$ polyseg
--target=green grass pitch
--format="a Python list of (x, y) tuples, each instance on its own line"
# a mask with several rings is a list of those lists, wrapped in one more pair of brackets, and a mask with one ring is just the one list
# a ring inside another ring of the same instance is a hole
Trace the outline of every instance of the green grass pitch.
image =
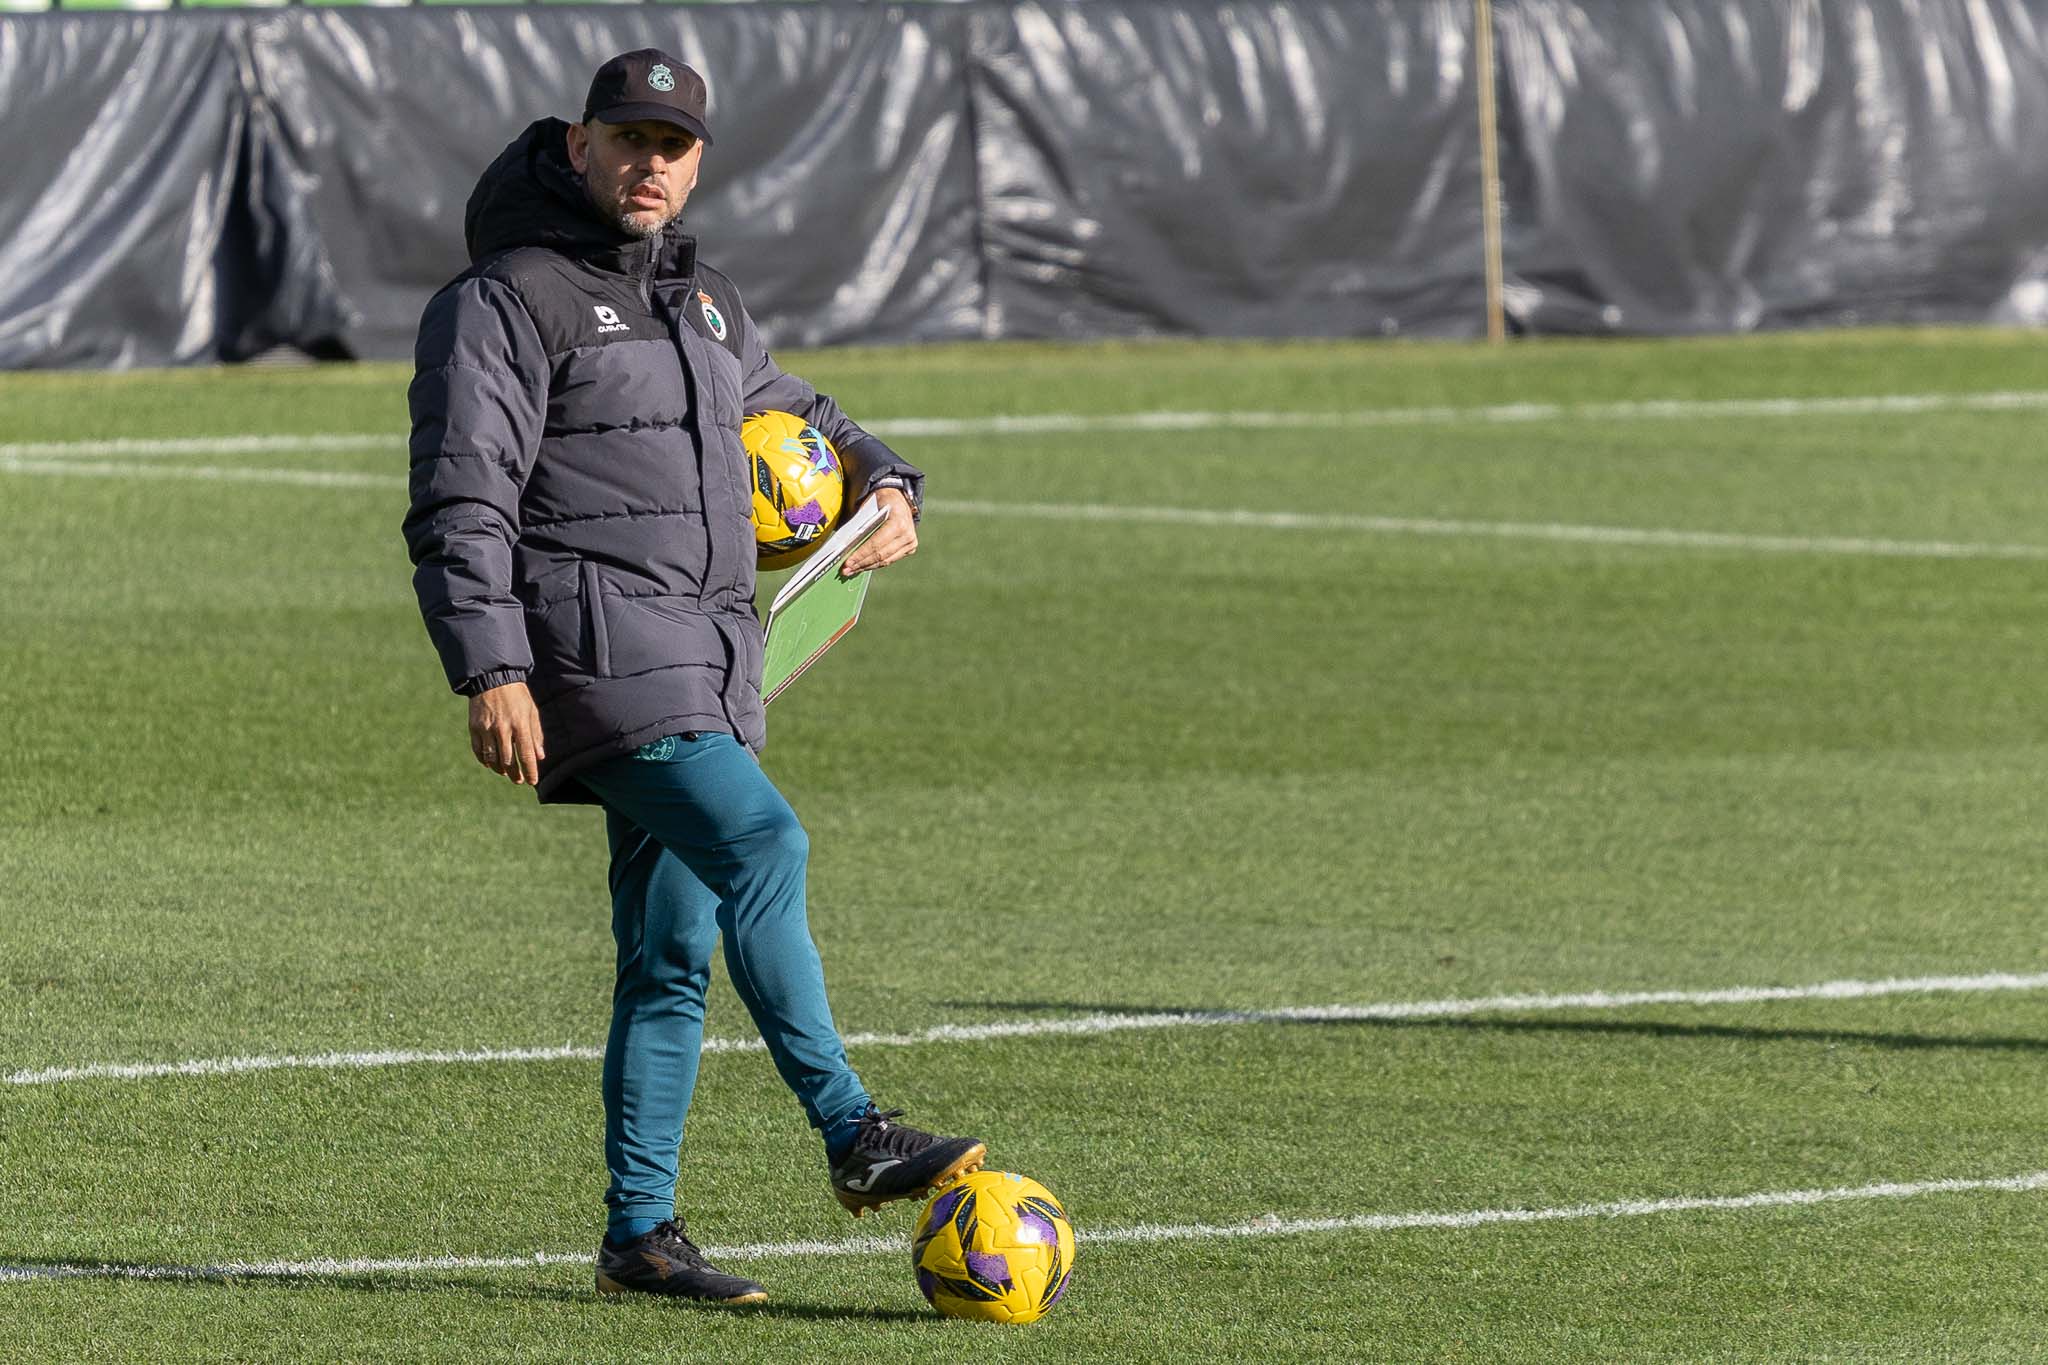
[[(610, 973), (601, 825), (480, 772), (415, 613), (401, 541), (405, 371), (365, 367), (5, 378), (0, 399), (0, 1360), (2012, 1360), (2048, 1358), (2048, 1190), (1898, 1191), (1892, 1198), (1434, 1227), (1289, 1229), (1294, 1223), (2027, 1176), (2048, 1167), (2048, 990), (1515, 1010), (1387, 1021), (1294, 1019), (859, 1046), (853, 1059), (877, 1095), (923, 1125), (986, 1134), (993, 1166), (1031, 1173), (1066, 1200), (1084, 1237), (1073, 1291), (1045, 1322), (1012, 1330), (941, 1322), (924, 1307), (908, 1267), (909, 1209), (852, 1225), (827, 1196), (820, 1153), (759, 1051), (708, 1056), (684, 1152), (684, 1213), (774, 1296), (761, 1312), (600, 1300), (589, 1286), (603, 1180), (596, 1064), (584, 1057), (20, 1082), (49, 1068), (356, 1051), (589, 1047), (602, 1041)], [(931, 478), (923, 552), (876, 582), (864, 623), (774, 708), (766, 762), (813, 834), (812, 921), (847, 1033), (1152, 1014), (2048, 971), (2048, 558), (2048, 466), (2039, 403), (1832, 404), (1812, 400), (2048, 391), (2043, 342), (2023, 334), (1929, 332), (1611, 344), (986, 346), (784, 356), (870, 420), (1245, 410), (1296, 418), (1137, 430), (1086, 420), (1007, 433), (900, 437)], [(201, 1267), (326, 1259), (373, 1263), (244, 1276), (23, 1278), (58, 1266)], [(879, 1230), (900, 1253), (767, 1254)], [(709, 1033), (752, 1036), (721, 979)], [(1630, 534), (1695, 530), (1737, 537), (1704, 546)], [(1699, 404), (1675, 413), (1593, 407), (1649, 399)], [(1262, 1223), (1273, 1236), (1167, 1235)]]

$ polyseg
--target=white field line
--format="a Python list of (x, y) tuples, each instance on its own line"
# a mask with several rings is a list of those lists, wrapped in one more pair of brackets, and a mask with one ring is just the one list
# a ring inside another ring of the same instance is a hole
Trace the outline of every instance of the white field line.
[[(849, 1048), (902, 1047), (1045, 1036), (1084, 1036), (1147, 1030), (1295, 1022), (1356, 1022), (1576, 1010), (1600, 1011), (1664, 1005), (1713, 1005), (1873, 998), (1899, 995), (2048, 990), (2048, 972), (1833, 981), (1801, 986), (1742, 986), (1712, 989), (1505, 995), (1417, 1001), (1146, 1014), (1104, 1013), (1061, 1019), (999, 1021), (972, 1025), (942, 1025), (913, 1033), (857, 1033), (843, 1039)], [(347, 1070), (390, 1066), (602, 1059), (601, 1047), (564, 1045), (534, 1048), (453, 1050), (398, 1050), (245, 1056), (152, 1063), (110, 1063), (16, 1071), (3, 1077), (8, 1085), (44, 1085), (89, 1080), (131, 1080), (186, 1076), (219, 1076), (278, 1070)], [(766, 1046), (757, 1038), (706, 1038), (702, 1050), (707, 1054), (760, 1051)]]
[[(1269, 512), (1249, 510), (932, 499), (926, 509), (940, 515), (1100, 523), (1174, 525), (1232, 529), (1525, 540), (1660, 549), (1697, 549), (1763, 553), (1950, 560), (2048, 561), (2048, 545), (1778, 535), (1657, 528)], [(86, 477), (135, 478), (316, 487), (404, 490), (408, 479), (396, 474), (230, 466), (157, 465), (96, 460), (18, 458), (0, 455), (0, 473)]]
[(1897, 558), (2007, 560), (2048, 560), (2048, 546), (2038, 545), (1777, 535), (1553, 523), (1532, 523), (1270, 512), (1244, 510), (932, 499), (926, 507), (942, 514), (1128, 524), (1143, 523), (1238, 529), (1288, 530), (1472, 538), (1518, 539), (1581, 544)]
[(122, 438), (0, 443), (0, 460), (35, 460), (65, 458), (156, 458), (195, 455), (257, 453), (262, 454), (308, 453), (406, 447), (406, 435), (387, 433), (324, 433), (299, 435), (257, 434), (163, 438)]
[(225, 466), (160, 465), (102, 460), (13, 457), (0, 454), (0, 473), (268, 484), (331, 488), (406, 489), (408, 480), (402, 475), (357, 472)]
[[(1542, 1208), (1505, 1208), (1284, 1219), (1274, 1214), (1235, 1224), (1146, 1224), (1077, 1230), (1078, 1242), (1096, 1245), (1286, 1237), (1349, 1232), (1375, 1233), (1408, 1230), (1467, 1230), (1495, 1225), (1629, 1218), (1677, 1213), (1729, 1212), (1967, 1193), (2026, 1193), (2048, 1189), (2048, 1170), (2007, 1177), (1946, 1179), (1710, 1196), (1615, 1201)], [(69, 1279), (229, 1280), (272, 1277), (312, 1278), (438, 1271), (518, 1269), (591, 1262), (586, 1251), (495, 1257), (452, 1256), (380, 1259), (232, 1262), (203, 1266), (149, 1265), (102, 1265), (0, 1266), (0, 1282)], [(740, 1262), (771, 1259), (901, 1255), (905, 1239), (864, 1235), (841, 1239), (705, 1247), (713, 1260)]]
[(1808, 398), (1701, 400), (1649, 400), (1573, 404), (1525, 403), (1477, 406), (1435, 406), (1325, 411), (1158, 411), (1116, 414), (1045, 414), (969, 417), (904, 417), (879, 419), (863, 424), (877, 434), (895, 437), (976, 437), (1065, 433), (1269, 429), (1367, 428), (1458, 424), (1514, 424), (1543, 422), (1694, 421), (1721, 418), (1796, 418), (1812, 416), (1883, 416), (1949, 412), (2028, 411), (2048, 408), (2048, 391), (2009, 391), (1972, 394), (1882, 395)]
[[(2048, 408), (2048, 390), (1762, 399), (1648, 400), (1570, 404), (1524, 403), (1470, 406), (1264, 411), (1170, 410), (1104, 414), (1062, 413), (952, 417), (904, 416), (877, 419), (865, 424), (878, 434), (902, 437), (972, 437), (1078, 432), (1184, 431), (1222, 429), (1354, 428), (1468, 423), (1599, 422), (1620, 420), (1691, 421), (1716, 418), (1797, 418), (1811, 416), (1884, 416), (1947, 412), (2028, 411)], [(404, 447), (405, 433), (248, 434), (186, 437), (90, 439), (0, 443), (0, 460), (112, 457), (141, 458), (220, 453), (295, 453)]]

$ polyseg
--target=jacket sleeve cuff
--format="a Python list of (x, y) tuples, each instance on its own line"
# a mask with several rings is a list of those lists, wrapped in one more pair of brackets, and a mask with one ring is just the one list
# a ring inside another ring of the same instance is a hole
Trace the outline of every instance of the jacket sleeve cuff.
[(523, 682), (527, 676), (527, 670), (519, 668), (508, 668), (478, 674), (456, 684), (453, 690), (459, 695), (472, 697), (491, 689), (516, 682)]
[(856, 482), (856, 501), (863, 501), (879, 487), (897, 487), (903, 491), (911, 504), (914, 516), (922, 516), (924, 474), (872, 435), (863, 433), (860, 437), (841, 449), (842, 458), (847, 458)]

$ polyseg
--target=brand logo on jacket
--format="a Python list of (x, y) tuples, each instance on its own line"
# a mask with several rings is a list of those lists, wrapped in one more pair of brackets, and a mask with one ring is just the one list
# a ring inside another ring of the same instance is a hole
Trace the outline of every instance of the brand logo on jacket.
[(674, 90), (675, 82), (673, 72), (664, 64), (657, 64), (649, 70), (648, 83), (655, 91), (668, 92)]
[(622, 322), (615, 310), (607, 306), (593, 305), (594, 312), (600, 325), (597, 329), (599, 334), (626, 332), (631, 330), (630, 325)]
[(727, 339), (727, 325), (722, 315), (708, 294), (700, 291), (698, 295), (703, 316), (715, 339), (722, 342)]

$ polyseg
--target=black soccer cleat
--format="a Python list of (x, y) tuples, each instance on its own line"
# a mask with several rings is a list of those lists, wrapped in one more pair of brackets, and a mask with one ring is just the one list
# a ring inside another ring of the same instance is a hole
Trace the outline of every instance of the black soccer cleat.
[(715, 1303), (748, 1304), (767, 1300), (765, 1287), (745, 1278), (726, 1274), (713, 1267), (686, 1235), (681, 1219), (671, 1219), (622, 1246), (614, 1245), (608, 1237), (601, 1242), (596, 1261), (596, 1288), (601, 1295), (636, 1292)]
[(981, 1139), (940, 1137), (893, 1122), (903, 1110), (880, 1111), (871, 1104), (860, 1120), (851, 1148), (830, 1167), (830, 1183), (836, 1199), (855, 1217), (889, 1202), (922, 1194), (981, 1167), (987, 1148)]

